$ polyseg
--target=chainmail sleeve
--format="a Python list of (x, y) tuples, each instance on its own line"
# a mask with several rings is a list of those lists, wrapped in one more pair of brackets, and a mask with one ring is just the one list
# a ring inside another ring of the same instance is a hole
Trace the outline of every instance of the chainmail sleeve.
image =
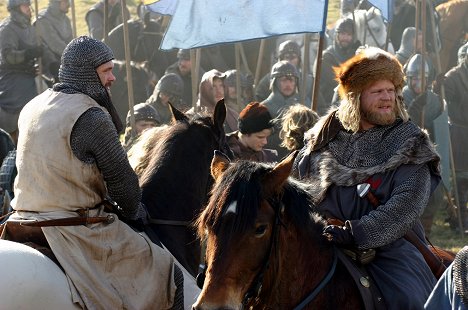
[(130, 166), (125, 152), (121, 144), (113, 123), (109, 115), (99, 108), (91, 108), (81, 115), (73, 127), (70, 140), (71, 147), (75, 156), (83, 162), (89, 164), (96, 163), (103, 175), (108, 191), (110, 197), (122, 208), (123, 216), (132, 220), (139, 218), (145, 213), (144, 208), (140, 202), (141, 198), (141, 193), (138, 182), (137, 176)]
[(429, 169), (427, 165), (423, 165), (406, 180), (394, 188), (392, 192), (391, 197), (385, 204), (379, 206), (368, 214), (364, 216), (359, 220), (352, 220), (351, 224), (356, 243), (360, 249), (377, 248), (388, 244), (404, 236), (407, 231), (412, 228), (418, 219), (422, 214), (430, 196), (431, 190), (431, 182)]

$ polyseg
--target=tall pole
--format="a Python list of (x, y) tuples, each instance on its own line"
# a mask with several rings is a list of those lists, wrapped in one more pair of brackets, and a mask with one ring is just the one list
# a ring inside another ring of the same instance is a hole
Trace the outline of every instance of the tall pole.
[(307, 90), (309, 85), (307, 85), (307, 81), (310, 55), (309, 57), (310, 51), (310, 45), (311, 35), (307, 33), (305, 34), (304, 35), (304, 55), (302, 61), (302, 85), (300, 86), (301, 90), (300, 95), (301, 93), (301, 103), (307, 106), (311, 103), (306, 104)]
[[(129, 37), (127, 20), (125, 17), (126, 0), (121, 0), (121, 11), (123, 23), (124, 45), (126, 68), (127, 81), (128, 97), (130, 116), (130, 122), (132, 130), (131, 136), (133, 137), (135, 133), (135, 125), (134, 108), (133, 85), (132, 71), (130, 59), (131, 57), (129, 45)], [(107, 0), (104, 1), (107, 2)]]
[(240, 53), (241, 43), (235, 43), (235, 56), (236, 76), (236, 98), (237, 106), (240, 107), (241, 105), (241, 95), (240, 74), (240, 66), (241, 68), (240, 59)]
[(75, 4), (75, 2), (74, 0), (70, 0), (71, 11), (72, 23), (72, 32), (73, 38), (76, 38), (77, 36), (76, 17)]
[(322, 64), (322, 56), (324, 41), (324, 33), (323, 30), (320, 34), (319, 42), (316, 61), (317, 63), (314, 81), (313, 97), (312, 106), (312, 110), (316, 112), (317, 112), (317, 108), (319, 91), (320, 79), (320, 75)]
[[(38, 63), (38, 76), (37, 74), (38, 81), (37, 85), (36, 85), (38, 93), (42, 93), (45, 89), (43, 87), (43, 82), (42, 75), (43, 71), (42, 64), (42, 57), (38, 57), (37, 59)], [(36, 33), (37, 45), (42, 45), (41, 42), (41, 38), (38, 27), (34, 27)], [(36, 22), (38, 19), (38, 13), (39, 11), (38, 0), (34, 0), (35, 8), (35, 16)]]
[(262, 62), (264, 52), (266, 41), (265, 39), (261, 39), (260, 41), (260, 45), (259, 50), (257, 61), (254, 82), (255, 87), (257, 87), (260, 79), (260, 77)]
[[(108, 0), (104, 0), (104, 8), (103, 27), (103, 41), (106, 42), (107, 42), (108, 36), (108, 22), (109, 5)], [(122, 8), (122, 19), (125, 20), (123, 7), (124, 8), (123, 4), (121, 2)], [(133, 126), (132, 127), (133, 129)]]

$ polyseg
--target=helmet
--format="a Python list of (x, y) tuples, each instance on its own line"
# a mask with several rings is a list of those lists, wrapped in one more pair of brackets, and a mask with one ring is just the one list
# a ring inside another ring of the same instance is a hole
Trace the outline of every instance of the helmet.
[(468, 42), (465, 43), (465, 44), (461, 46), (458, 50), (458, 65), (462, 64), (465, 61), (467, 52), (468, 52)]
[(31, 1), (29, 0), (8, 0), (7, 5), (7, 9), (10, 11), (15, 8), (20, 6), (21, 5), (25, 4), (26, 5), (31, 5)]
[(279, 55), (279, 59), (282, 60), (284, 59), (284, 55), (288, 53), (293, 53), (297, 55), (299, 57), (301, 57), (301, 51), (300, 47), (296, 42), (291, 40), (289, 40), (282, 42), (279, 46), (279, 51), (278, 49)]
[(275, 78), (285, 76), (293, 76), (299, 79), (299, 74), (297, 68), (292, 64), (287, 61), (282, 60), (284, 61), (279, 61), (272, 66), (270, 78), (272, 80)]
[[(144, 120), (151, 120), (157, 122), (158, 122), (158, 115), (156, 109), (150, 105), (146, 103), (140, 103), (136, 105), (133, 107), (134, 113), (135, 121)], [(128, 127), (130, 124), (130, 115), (131, 117), (130, 110), (127, 114), (126, 123)]]
[(163, 76), (162, 76), (160, 80), (158, 82), (155, 88), (156, 91), (165, 93), (166, 94), (175, 96), (180, 98), (183, 94), (184, 90), (184, 85), (183, 81), (180, 77), (180, 76), (174, 73), (170, 73)]
[(177, 57), (178, 59), (189, 60), (190, 58), (190, 50), (188, 49), (179, 49), (177, 53)]
[(352, 18), (347, 17), (345, 18), (339, 19), (336, 23), (335, 27), (335, 31), (336, 33), (345, 32), (352, 34), (354, 34), (354, 22)]
[[(237, 70), (229, 70), (224, 73), (225, 74), (224, 85), (234, 87), (236, 84)], [(249, 83), (249, 82), (245, 74), (241, 73), (240, 76), (240, 86), (242, 87), (246, 87), (250, 86)]]
[(297, 82), (299, 78), (299, 73), (296, 67), (292, 64), (287, 61), (283, 60), (279, 61), (273, 65), (270, 75), (270, 89), (273, 90), (273, 86), (276, 78), (286, 76), (294, 76), (296, 79), (296, 85), (298, 88)]
[[(422, 55), (420, 54), (416, 54), (411, 57), (406, 66), (406, 76), (409, 78), (419, 77), (421, 76), (422, 66)], [(424, 71), (426, 79), (429, 77), (430, 69), (427, 61), (425, 59), (425, 66)]]

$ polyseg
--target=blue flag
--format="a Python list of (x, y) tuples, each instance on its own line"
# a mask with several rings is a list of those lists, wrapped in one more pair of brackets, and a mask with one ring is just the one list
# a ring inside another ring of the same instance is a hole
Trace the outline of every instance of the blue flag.
[(146, 7), (150, 11), (164, 15), (173, 15), (175, 11), (178, 1), (179, 0), (144, 0), (143, 3)]
[(393, 0), (369, 0), (370, 3), (381, 11), (381, 13), (384, 19), (390, 22), (392, 18), (393, 14)]
[(328, 0), (180, 0), (167, 30), (165, 34), (160, 49), (167, 50), (177, 48), (188, 49), (224, 43), (228, 43), (269, 37), (277, 35), (297, 33), (320, 32), (325, 30)]

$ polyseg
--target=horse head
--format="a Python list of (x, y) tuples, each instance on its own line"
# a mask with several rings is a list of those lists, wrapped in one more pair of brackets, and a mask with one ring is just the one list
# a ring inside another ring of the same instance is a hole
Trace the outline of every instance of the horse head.
[(247, 161), (240, 161), (233, 163), (223, 156), (215, 154), (210, 168), (215, 182), (208, 205), (197, 220), (199, 238), (206, 238), (206, 273), (202, 291), (193, 307), (197, 310), (218, 309), (242, 309), (251, 307), (268, 308), (293, 308), (304, 299), (327, 272), (333, 253), (332, 246), (325, 241), (322, 232), (326, 222), (313, 209), (310, 203), (310, 197), (300, 183), (289, 178), (296, 154), (293, 153), (275, 166)]
[[(387, 27), (380, 11), (374, 7), (372, 7), (367, 10), (355, 10), (353, 14), (348, 16), (354, 19), (355, 25), (356, 39), (360, 41), (364, 45), (373, 46), (385, 49), (387, 38)], [(393, 54), (394, 50), (392, 44), (389, 41), (387, 51)]]

